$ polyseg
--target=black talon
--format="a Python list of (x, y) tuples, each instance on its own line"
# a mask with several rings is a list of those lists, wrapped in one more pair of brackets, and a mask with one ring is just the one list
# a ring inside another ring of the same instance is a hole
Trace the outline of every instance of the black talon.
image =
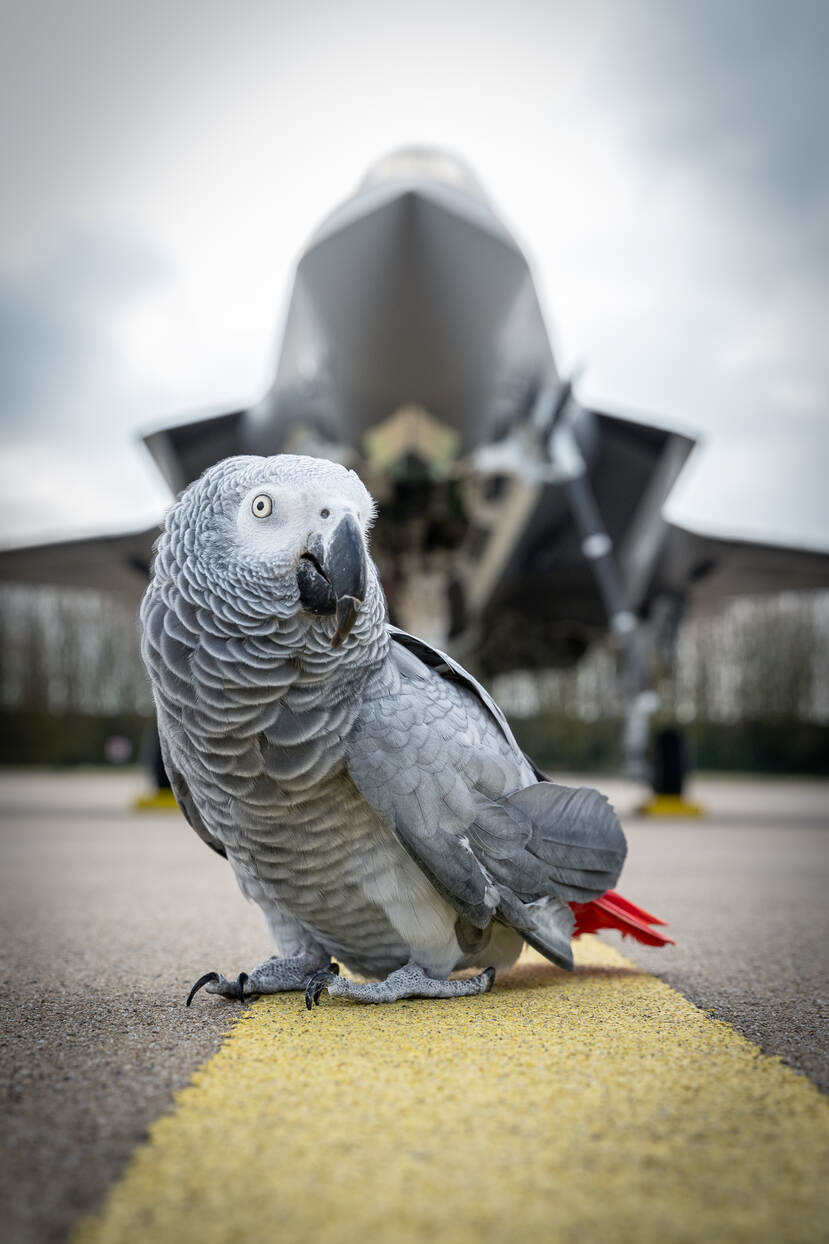
[(488, 992), (492, 989), (496, 976), (496, 971), (494, 967), (490, 966), (484, 970), (483, 975), (488, 978), (488, 983), (484, 991), (484, 992)]
[(241, 972), (238, 977), (237, 983), (239, 990), (239, 996), (241, 1001), (244, 1001), (244, 987), (249, 978), (247, 973)]
[(190, 1007), (193, 998), (198, 991), (205, 985), (210, 982), (216, 982), (220, 979), (219, 974), (214, 971), (206, 973), (195, 982), (191, 989), (186, 1002), (186, 1007)]
[(339, 972), (339, 966), (335, 963), (326, 968), (318, 971), (312, 975), (306, 985), (305, 1000), (307, 1009), (312, 1010), (314, 1005), (319, 1005), (319, 999), (322, 991), (326, 986)]

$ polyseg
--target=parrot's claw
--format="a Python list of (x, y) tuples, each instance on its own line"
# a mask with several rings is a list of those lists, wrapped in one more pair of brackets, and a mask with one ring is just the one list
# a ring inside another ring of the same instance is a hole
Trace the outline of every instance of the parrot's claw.
[(217, 972), (206, 973), (193, 985), (185, 1004), (189, 1007), (195, 994), (204, 987), (207, 993), (216, 994), (231, 1000), (243, 1000), (257, 996), (289, 991), (304, 991), (314, 973), (326, 973), (333, 978), (339, 971), (339, 966), (333, 962), (326, 962), (327, 957), (323, 952), (312, 950), (290, 958), (271, 957), (252, 970), (250, 974), (242, 972), (235, 981), (227, 979)]
[(220, 978), (219, 974), (215, 972), (210, 972), (201, 976), (193, 985), (188, 995), (186, 1002), (186, 1007), (190, 1007), (193, 998), (198, 991), (209, 982), (218, 982)]
[(417, 963), (410, 963), (389, 975), (385, 980), (377, 982), (356, 982), (339, 976), (326, 969), (316, 972), (308, 981), (305, 995), (306, 1005), (309, 1010), (318, 1004), (323, 990), (327, 989), (332, 995), (347, 998), (358, 1002), (376, 1004), (393, 1002), (412, 997), (435, 998), (450, 998), (475, 995), (487, 992), (491, 989), (495, 978), (495, 968), (489, 967), (474, 977), (448, 980), (431, 977)]
[(245, 996), (245, 986), (250, 978), (243, 971), (235, 981), (228, 980), (216, 972), (210, 972), (205, 974), (196, 981), (191, 989), (186, 1002), (186, 1007), (190, 1006), (194, 996), (202, 987), (206, 987), (208, 993), (217, 994), (232, 1000), (243, 1000)]
[(312, 1010), (314, 1005), (318, 1005), (321, 993), (339, 974), (339, 964), (331, 963), (328, 967), (315, 972), (308, 981), (305, 992), (305, 1000), (307, 1009)]

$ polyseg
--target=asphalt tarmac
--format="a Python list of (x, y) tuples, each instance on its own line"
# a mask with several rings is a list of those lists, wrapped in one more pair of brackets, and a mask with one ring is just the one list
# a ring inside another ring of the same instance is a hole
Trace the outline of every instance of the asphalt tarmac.
[[(191, 980), (214, 967), (228, 975), (251, 967), (270, 951), (260, 913), (243, 901), (224, 861), (208, 851), (176, 814), (132, 814), (126, 810), (143, 779), (126, 774), (64, 776), (8, 774), (0, 779), (0, 931), (3, 941), (3, 1031), (0, 1061), (6, 1110), (1, 1192), (6, 1239), (16, 1242), (63, 1240), (79, 1216), (94, 1209), (153, 1120), (169, 1109), (172, 1095), (220, 1045), (235, 1007), (205, 996), (188, 1011), (183, 1004)], [(705, 1009), (829, 1089), (829, 1053), (825, 1020), (829, 964), (826, 890), (829, 853), (829, 785), (817, 782), (700, 779), (693, 792), (711, 811), (704, 822), (625, 820), (630, 846), (621, 892), (670, 921), (677, 946), (656, 952), (625, 942), (624, 952)], [(638, 793), (627, 783), (594, 780), (624, 814), (634, 808)]]

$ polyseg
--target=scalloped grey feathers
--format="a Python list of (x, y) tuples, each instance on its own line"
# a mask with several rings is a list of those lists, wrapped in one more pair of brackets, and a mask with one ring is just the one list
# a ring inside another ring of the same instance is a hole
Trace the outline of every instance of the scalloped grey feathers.
[(346, 749), (348, 771), (363, 796), (392, 826), (403, 845), (442, 895), (471, 923), (482, 929), (495, 918), (510, 924), (537, 948), (563, 966), (572, 968), (570, 901), (588, 902), (614, 886), (624, 862), (627, 844), (613, 809), (597, 791), (537, 781), (531, 763), (524, 757), (491, 697), (471, 676), (447, 656), (393, 627), (389, 659), (399, 676), (386, 695), (368, 700), (359, 714)]
[(486, 958), (487, 931), (506, 923), (556, 963), (572, 967), (570, 901), (586, 902), (615, 885), (627, 850), (621, 828), (609, 804), (594, 790), (564, 788), (543, 780), (518, 746), (502, 713), (486, 691), (451, 658), (386, 623), (384, 599), (370, 561), (365, 602), (343, 646), (332, 650), (330, 625), (301, 610), (294, 577), (299, 548), (271, 561), (250, 555), (233, 519), (247, 488), (267, 487), (277, 500), (290, 494), (296, 511), (307, 496), (309, 517), (345, 497), (355, 512), (366, 490), (343, 468), (319, 460), (285, 457), (227, 459), (189, 488), (168, 515), (142, 611), (142, 652), (153, 684), (163, 755), (176, 797), (190, 823), (208, 845), (227, 855), (244, 892), (257, 899), (275, 930), (290, 926), (293, 945), (320, 947), (366, 975), (383, 974), (413, 958), (434, 974)]

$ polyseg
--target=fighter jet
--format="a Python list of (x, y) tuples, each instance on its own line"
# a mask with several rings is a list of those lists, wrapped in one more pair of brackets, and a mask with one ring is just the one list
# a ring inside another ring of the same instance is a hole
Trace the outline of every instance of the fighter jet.
[[(688, 434), (584, 406), (556, 365), (528, 261), (470, 170), (454, 155), (424, 147), (394, 151), (372, 167), (356, 191), (330, 214), (311, 237), (297, 264), (273, 385), (255, 406), (173, 424), (144, 436), (144, 442), (173, 495), (226, 455), (305, 453), (342, 461), (357, 470), (380, 504), (373, 544), (393, 622), (445, 648), (482, 676), (572, 664), (610, 630), (619, 648), (628, 714), (626, 745), (629, 771), (644, 776), (650, 713), (657, 703), (649, 681), (650, 647), (666, 652), (688, 607), (710, 607), (731, 594), (829, 586), (829, 554), (701, 535), (666, 521), (662, 509), (695, 443)], [(107, 587), (137, 601), (146, 584), (157, 529), (0, 553), (0, 579)]]

